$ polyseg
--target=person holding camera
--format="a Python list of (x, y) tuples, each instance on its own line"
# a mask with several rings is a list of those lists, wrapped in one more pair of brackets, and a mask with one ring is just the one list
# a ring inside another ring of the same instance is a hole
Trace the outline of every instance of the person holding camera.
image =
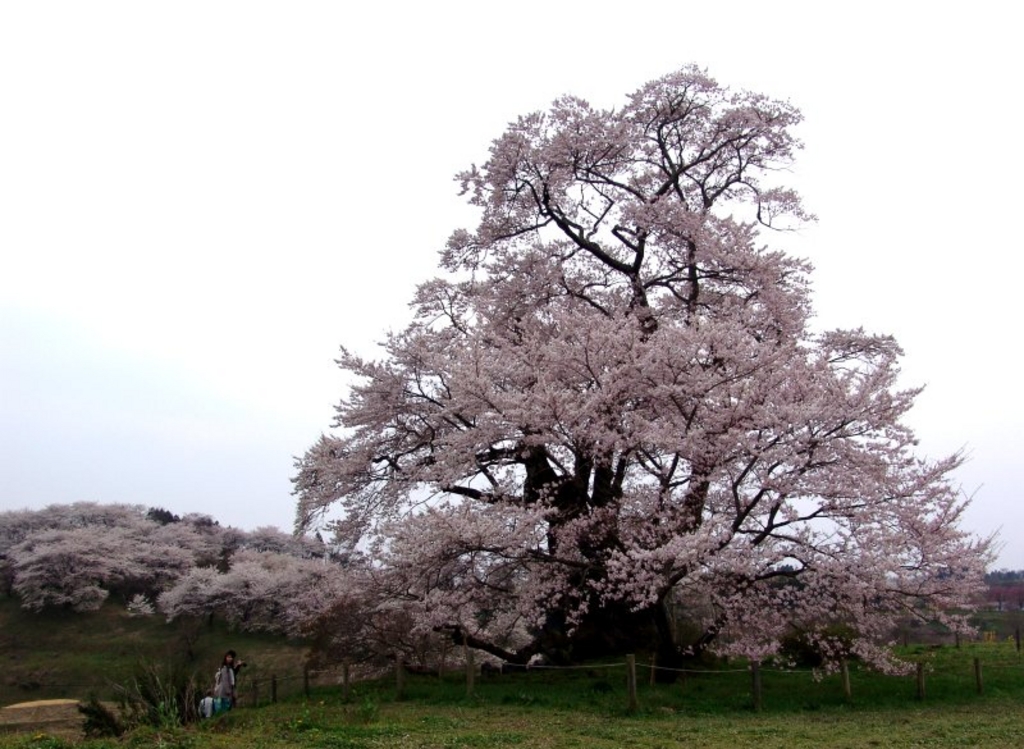
[(216, 675), (213, 693), (214, 703), (214, 714), (225, 712), (233, 708), (236, 704), (237, 697), (236, 688), (238, 673), (245, 664), (242, 660), (238, 659), (234, 650), (228, 650)]

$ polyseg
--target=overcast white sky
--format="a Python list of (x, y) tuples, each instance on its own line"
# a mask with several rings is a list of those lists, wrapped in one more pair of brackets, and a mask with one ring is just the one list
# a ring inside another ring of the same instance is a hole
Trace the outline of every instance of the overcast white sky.
[(1024, 412), (1019, 347), (1021, 248), (1020, 27), (1011, 3), (821, 2), (396, 2), (35, 2), (0, 3), (0, 510), (84, 500), (133, 503), (212, 514), (225, 525), (292, 527), (291, 464), (329, 425), (343, 382), (333, 363), (340, 343), (370, 355), (385, 329), (402, 327), (414, 284), (433, 275), (437, 252), (452, 229), (473, 223), (451, 176), (484, 155), (507, 122), (568, 92), (611, 107), (646, 81), (694, 61), (726, 84), (789, 99), (803, 110), (805, 150), (791, 178), (820, 220), (788, 244), (813, 261), (819, 324), (892, 333), (904, 344), (906, 384), (928, 386), (911, 418), (926, 456), (966, 449), (971, 459), (958, 476), (974, 500), (966, 525), (981, 535), (999, 530), (1004, 549), (997, 566), (1024, 568), (1024, 468), (1018, 458)]

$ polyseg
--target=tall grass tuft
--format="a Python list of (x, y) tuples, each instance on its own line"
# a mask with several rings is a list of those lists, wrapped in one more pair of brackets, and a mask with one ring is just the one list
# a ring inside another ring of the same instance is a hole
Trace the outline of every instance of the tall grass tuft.
[(143, 726), (162, 730), (173, 729), (198, 721), (198, 709), (199, 691), (194, 674), (189, 673), (183, 668), (170, 665), (141, 664), (127, 683), (116, 686), (118, 708), (116, 712), (93, 696), (79, 705), (79, 710), (85, 717), (86, 735), (116, 737)]
[(138, 670), (130, 683), (124, 688), (122, 702), (133, 716), (137, 716), (137, 723), (159, 728), (180, 726), (195, 722), (199, 719), (198, 706), (200, 694), (195, 675), (178, 666), (171, 665), (145, 664)]
[(78, 704), (77, 709), (84, 718), (84, 732), (87, 737), (121, 737), (127, 729), (125, 723), (117, 713), (101, 702), (95, 695), (91, 695), (87, 700)]

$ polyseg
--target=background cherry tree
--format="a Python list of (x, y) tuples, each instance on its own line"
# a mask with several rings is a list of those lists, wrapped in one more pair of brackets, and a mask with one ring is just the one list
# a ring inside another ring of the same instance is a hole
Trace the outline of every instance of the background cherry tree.
[[(619, 109), (601, 110), (569, 95), (512, 123), (492, 145), (487, 161), (458, 175), (463, 192), (481, 214), (475, 231), (457, 230), (439, 256), (443, 275), (419, 286), (409, 327), (386, 338), (379, 362), (343, 350), (339, 364), (357, 380), (337, 408), (336, 434), (320, 438), (297, 464), (298, 527), (310, 528), (332, 513), (331, 531), (341, 547), (369, 551), (382, 601), (403, 601), (419, 626), (520, 663), (538, 652), (562, 660), (655, 645), (662, 664), (677, 664), (681, 653), (705, 648), (762, 659), (777, 653), (781, 637), (798, 628), (830, 659), (854, 652), (881, 664), (887, 657), (882, 645), (896, 621), (907, 614), (957, 627), (989, 559), (989, 544), (959, 530), (964, 503), (953, 477), (960, 455), (929, 462), (914, 456), (915, 436), (902, 420), (918, 391), (897, 386), (900, 349), (892, 338), (859, 330), (811, 331), (810, 266), (775, 246), (784, 231), (812, 218), (782, 179), (801, 145), (793, 133), (801, 118), (794, 106), (757, 93), (729, 90), (693, 66), (642, 85)], [(680, 642), (678, 616), (690, 618), (697, 635)]]
[(164, 526), (149, 517), (146, 508), (140, 505), (109, 505), (82, 502), (69, 505), (54, 505), (39, 511), (19, 511), (0, 514), (0, 571), (8, 592), (18, 595), (25, 607), (35, 609), (66, 606), (79, 610), (97, 609), (113, 591), (126, 598), (136, 595), (150, 595), (166, 586), (193, 565), (196, 559), (192, 543), (186, 543), (183, 535), (169, 533)]
[[(289, 534), (268, 526), (249, 532), (221, 526), (208, 515), (193, 514), (180, 518), (158, 508), (148, 509), (141, 505), (80, 503), (51, 506), (39, 511), (0, 512), (0, 570), (7, 594), (16, 597), (28, 609), (69, 608), (78, 611), (95, 610), (112, 596), (138, 615), (160, 612), (171, 618), (186, 615), (205, 619), (217, 615), (240, 627), (286, 632), (297, 629), (299, 618), (313, 617), (316, 611), (293, 605), (296, 600), (309, 598), (316, 582), (342, 561), (318, 539)], [(337, 588), (338, 574), (331, 572), (332, 589)]]

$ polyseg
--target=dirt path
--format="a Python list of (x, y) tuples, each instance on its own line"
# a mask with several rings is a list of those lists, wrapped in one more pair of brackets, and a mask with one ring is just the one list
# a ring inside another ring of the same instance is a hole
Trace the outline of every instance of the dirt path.
[(68, 739), (82, 738), (84, 718), (77, 710), (78, 701), (69, 699), (55, 699), (21, 703), (0, 708), (0, 732), (37, 732)]

